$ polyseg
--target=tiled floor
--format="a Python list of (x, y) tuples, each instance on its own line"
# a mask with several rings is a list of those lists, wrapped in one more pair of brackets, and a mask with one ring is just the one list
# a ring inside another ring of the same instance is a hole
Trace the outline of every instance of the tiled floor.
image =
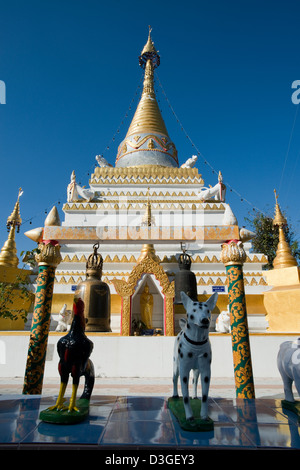
[[(156, 378), (151, 377), (138, 378), (134, 377), (126, 378), (118, 378), (96, 377), (93, 391), (93, 395), (136, 396), (161, 396), (168, 397), (172, 395), (173, 390), (172, 377)], [(255, 378), (255, 394), (256, 398), (284, 398), (282, 380), (279, 378)], [(212, 377), (209, 394), (213, 397), (234, 398), (236, 395), (234, 378), (222, 377)], [(0, 377), (0, 395), (22, 394), (24, 377)], [(44, 379), (43, 388), (43, 395), (50, 395), (58, 393), (60, 382), (60, 378), (58, 374), (56, 377), (48, 377)], [(81, 380), (79, 387), (79, 393), (83, 392), (84, 380)], [(71, 394), (71, 379), (68, 385), (67, 393)], [(190, 388), (192, 389), (191, 383)]]
[(195, 452), (200, 449), (300, 449), (300, 442), (298, 420), (294, 413), (282, 410), (280, 398), (258, 398), (251, 400), (224, 398), (209, 398), (209, 414), (214, 422), (214, 432), (184, 432), (168, 408), (166, 397), (152, 396), (92, 396), (89, 416), (83, 423), (72, 425), (54, 425), (39, 421), (39, 411), (55, 403), (55, 396), (3, 395), (0, 398), (0, 448), (26, 449), (30, 448), (41, 449), (65, 448), (88, 449), (111, 449), (115, 450), (134, 449), (171, 450)]

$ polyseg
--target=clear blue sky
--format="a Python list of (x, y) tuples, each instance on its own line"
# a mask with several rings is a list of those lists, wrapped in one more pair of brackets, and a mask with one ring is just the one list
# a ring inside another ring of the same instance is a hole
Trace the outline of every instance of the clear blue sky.
[[(6, 105), (0, 105), (0, 150), (1, 166), (0, 249), (7, 237), (6, 220), (13, 208), (20, 185), (25, 193), (21, 198), (22, 228), (16, 238), (18, 251), (34, 248), (35, 244), (24, 236), (25, 231), (43, 225), (47, 210), (60, 200), (59, 208), (66, 200), (66, 190), (73, 169), (82, 185), (88, 185), (89, 175), (95, 165), (95, 155), (102, 154), (114, 165), (118, 143), (124, 138), (138, 101), (137, 88), (141, 81), (142, 71), (138, 65), (138, 57), (147, 39), (148, 25), (152, 26), (152, 37), (162, 58), (157, 73), (170, 103), (189, 137), (204, 157), (217, 172), (221, 169), (225, 182), (235, 190), (227, 193), (227, 200), (231, 205), (241, 226), (245, 225), (244, 218), (254, 206), (264, 211), (274, 208), (274, 187), (279, 191), (279, 201), (299, 237), (300, 114), (297, 105), (292, 103), (292, 82), (300, 79), (300, 30), (299, 23), (300, 5), (297, 0), (263, 0), (158, 1), (46, 0), (0, 0), (0, 79), (6, 83)], [(157, 94), (169, 133), (178, 148), (180, 164), (196, 152), (175, 118), (159, 86)], [(207, 185), (216, 183), (217, 177), (200, 157), (197, 166)]]

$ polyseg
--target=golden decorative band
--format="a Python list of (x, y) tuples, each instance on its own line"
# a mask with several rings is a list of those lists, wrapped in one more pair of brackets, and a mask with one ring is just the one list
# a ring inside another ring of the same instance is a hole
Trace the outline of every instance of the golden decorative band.
[(103, 240), (137, 240), (141, 241), (148, 240), (213, 240), (223, 242), (229, 239), (238, 238), (239, 234), (239, 229), (237, 225), (231, 226), (197, 226), (173, 227), (175, 226), (159, 227), (154, 226), (148, 227), (135, 227), (137, 226), (121, 227), (116, 226), (114, 227), (81, 227), (49, 226), (44, 228), (44, 235), (45, 239), (54, 240), (87, 240), (92, 241)]
[(142, 166), (130, 167), (96, 167), (93, 174), (92, 174), (91, 178), (110, 177), (133, 177), (137, 176), (144, 177), (165, 177), (172, 178), (201, 177), (198, 172), (198, 168), (184, 168), (166, 167), (155, 165), (140, 165)]

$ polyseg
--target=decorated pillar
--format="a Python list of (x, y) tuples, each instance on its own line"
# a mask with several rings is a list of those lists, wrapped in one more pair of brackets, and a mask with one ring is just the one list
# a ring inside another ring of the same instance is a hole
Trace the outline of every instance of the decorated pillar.
[[(29, 344), (23, 389), (23, 394), (41, 394), (42, 390), (46, 355), (51, 317), (51, 311), (55, 274), (56, 266), (61, 262), (60, 247), (57, 241), (51, 240), (42, 240), (43, 233), (43, 229), (36, 229), (26, 234), (29, 238), (39, 241), (38, 248), (39, 253), (35, 256), (39, 267), (37, 282), (37, 286)], [(59, 219), (55, 206), (45, 221), (45, 225), (59, 225)]]
[(228, 283), (228, 295), (231, 324), (231, 332), (234, 370), (235, 378), (236, 394), (237, 398), (255, 398), (254, 383), (253, 378), (251, 354), (248, 327), (245, 297), (243, 274), (243, 267), (246, 257), (242, 242), (237, 240), (232, 240), (222, 245), (221, 260), (226, 267)]

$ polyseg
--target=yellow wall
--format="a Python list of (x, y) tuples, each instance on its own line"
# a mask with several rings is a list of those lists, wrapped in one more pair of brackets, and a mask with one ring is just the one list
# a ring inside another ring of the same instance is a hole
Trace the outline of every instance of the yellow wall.
[[(74, 292), (69, 294), (55, 294), (53, 295), (52, 306), (52, 313), (59, 313), (65, 303), (67, 304), (67, 308), (68, 310), (72, 310), (74, 296)], [(111, 312), (114, 313), (121, 313), (121, 298), (120, 296), (116, 294), (112, 294), (111, 297)]]
[[(25, 270), (17, 268), (10, 267), (0, 266), (0, 282), (10, 283), (16, 281), (18, 275), (24, 281), (31, 272), (30, 270)], [(20, 317), (19, 319), (13, 320), (6, 318), (2, 318), (0, 315), (0, 330), (23, 330), (24, 328), (25, 320)], [(24, 309), (28, 312), (34, 300), (34, 295), (32, 294), (29, 299), (23, 299), (16, 296), (12, 304), (10, 304), (9, 309), (13, 314), (22, 309)]]
[(268, 313), (266, 318), (269, 324), (268, 331), (300, 332), (300, 284), (293, 286), (274, 287), (272, 290), (265, 292), (264, 299), (265, 306)]
[[(264, 306), (263, 298), (263, 294), (258, 294), (254, 295), (248, 294), (250, 295), (246, 295), (247, 314), (265, 314), (267, 313)], [(59, 313), (65, 302), (67, 305), (67, 309), (72, 310), (74, 294), (70, 293), (71, 294), (54, 294), (52, 304), (52, 313)], [(219, 294), (218, 299), (217, 305), (213, 313), (219, 313), (224, 310), (227, 310), (228, 298), (227, 294)], [(112, 314), (116, 313), (121, 314), (121, 297), (116, 294), (111, 294), (111, 310)], [(185, 314), (185, 308), (181, 305), (175, 305), (174, 308), (175, 314)], [(199, 301), (204, 301), (210, 297), (210, 295), (198, 295)]]

